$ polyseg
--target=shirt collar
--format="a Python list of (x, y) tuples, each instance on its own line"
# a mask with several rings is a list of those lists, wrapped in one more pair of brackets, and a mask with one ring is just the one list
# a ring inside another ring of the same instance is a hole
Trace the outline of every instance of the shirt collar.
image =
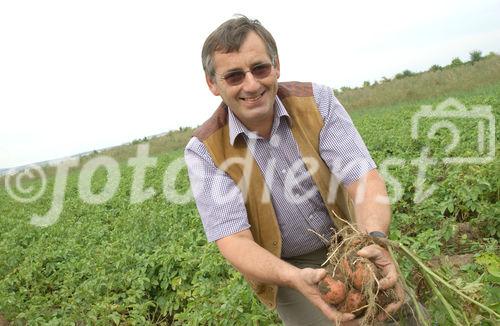
[[(257, 139), (262, 138), (255, 133), (247, 129), (241, 122), (234, 114), (230, 108), (228, 108), (228, 124), (229, 130), (230, 144), (233, 146), (236, 138), (241, 134), (245, 134), (249, 139)], [(291, 119), (280, 99), (276, 96), (274, 105), (275, 113), (273, 122), (272, 133), (276, 130), (280, 123), (282, 117), (285, 117), (291, 127)]]

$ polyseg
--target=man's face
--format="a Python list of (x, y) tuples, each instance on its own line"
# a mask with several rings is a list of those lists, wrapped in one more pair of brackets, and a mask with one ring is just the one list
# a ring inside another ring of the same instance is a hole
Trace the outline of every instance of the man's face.
[(271, 63), (271, 59), (266, 52), (266, 46), (260, 37), (255, 32), (250, 32), (241, 46), (238, 52), (227, 53), (215, 52), (214, 57), (215, 68), (216, 74), (212, 80), (207, 76), (207, 83), (212, 93), (217, 96), (221, 96), (223, 100), (243, 124), (250, 130), (254, 131), (259, 130), (261, 126), (272, 124), (274, 112), (273, 108), (276, 94), (277, 94), (279, 73), (279, 60), (275, 57), (275, 67), (271, 68), (271, 72), (267, 77), (260, 79), (256, 78), (251, 72), (247, 72), (243, 81), (239, 84), (233, 86), (221, 77), (234, 70), (239, 70), (248, 71), (260, 64)]

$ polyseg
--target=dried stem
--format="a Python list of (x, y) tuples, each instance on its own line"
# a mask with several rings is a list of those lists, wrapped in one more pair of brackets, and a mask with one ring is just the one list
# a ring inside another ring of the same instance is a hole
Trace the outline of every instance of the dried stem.
[(330, 260), (342, 246), (347, 240), (348, 239), (343, 239), (341, 242), (332, 253), (328, 256), (326, 260), (321, 266), (322, 267), (330, 261)]
[(458, 319), (455, 314), (452, 307), (449, 302), (445, 299), (441, 292), (437, 287), (433, 279), (427, 273), (423, 273), (423, 275), (425, 279), (431, 288), (434, 293), (438, 298), (444, 306), (448, 314), (452, 320), (454, 325), (458, 325), (462, 324)]
[(403, 284), (404, 289), (408, 292), (415, 308), (417, 315), (418, 320), (421, 325), (428, 326), (430, 325), (428, 321), (425, 317), (422, 311), (415, 294), (412, 288), (408, 286), (405, 280), (402, 276), (402, 273), (391, 246), (387, 246), (388, 250), (389, 253), (392, 259), (395, 264), (398, 274), (401, 276), (400, 278)]
[(428, 267), (414, 254), (407, 248), (403, 245), (394, 241), (383, 239), (384, 242), (386, 242), (395, 248), (399, 248), (409, 259), (419, 266), (425, 277), (425, 273), (431, 276), (453, 292), (457, 294), (465, 300), (470, 302), (481, 308), (497, 318), (500, 318), (500, 314), (497, 313), (490, 308), (479, 302), (471, 298), (465, 294), (461, 291), (457, 289), (448, 282), (443, 279), (435, 273)]
[(310, 229), (308, 229), (306, 230), (315, 234), (317, 236), (327, 245), (329, 244), (329, 241), (323, 236), (315, 231), (316, 230)]
[(359, 234), (362, 233), (354, 227), (350, 222), (346, 220), (341, 218), (334, 210), (331, 210), (333, 214), (334, 214), (336, 218), (345, 223), (356, 233)]

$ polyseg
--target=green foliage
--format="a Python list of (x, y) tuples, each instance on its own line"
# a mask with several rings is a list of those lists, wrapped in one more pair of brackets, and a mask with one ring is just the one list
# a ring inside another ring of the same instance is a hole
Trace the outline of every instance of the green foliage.
[(405, 70), (401, 73), (399, 73), (395, 75), (395, 79), (400, 79), (413, 76), (416, 74), (414, 73), (409, 70)]
[(391, 79), (384, 76), (383, 78), (382, 76), (381, 83), (386, 83), (391, 81)]
[(356, 89), (348, 88), (343, 88), (341, 94), (338, 94), (338, 98), (343, 105), (350, 111), (365, 108), (373, 108), (389, 106), (428, 99), (430, 100), (444, 95), (453, 96), (500, 82), (500, 56), (494, 55), (483, 59), (474, 64), (460, 64), (455, 66), (449, 65), (440, 70), (430, 72), (416, 73), (409, 78), (402, 73), (398, 74), (398, 79), (393, 79), (383, 78), (378, 86), (366, 87)]
[(470, 57), (470, 62), (473, 63), (477, 62), (482, 59), (482, 52), (478, 50), (474, 50), (469, 53)]
[(488, 253), (488, 252), (480, 255), (476, 257), (476, 263), (480, 265), (484, 266), (491, 276), (496, 277), (500, 283), (500, 258), (496, 253), (492, 252)]
[(490, 51), (486, 57), (487, 58), (491, 58), (499, 55), (493, 51)]
[[(40, 228), (29, 225), (29, 219), (33, 213), (44, 214), (50, 209), (52, 180), (45, 195), (34, 204), (23, 204), (12, 201), (4, 189), (0, 187), (0, 228), (2, 235), (0, 242), (0, 312), (9, 320), (39, 324), (96, 324), (101, 325), (118, 324), (217, 325), (226, 323), (244, 325), (251, 321), (269, 324), (277, 322), (277, 316), (260, 304), (240, 275), (222, 258), (214, 244), (207, 244), (195, 204), (178, 205), (167, 201), (162, 193), (163, 174), (172, 161), (182, 155), (182, 150), (159, 155), (157, 167), (148, 169), (144, 187), (151, 187), (156, 191), (153, 197), (139, 204), (129, 204), (133, 170), (124, 163), (121, 167), (122, 178), (119, 190), (109, 202), (99, 205), (86, 204), (78, 197), (78, 171), (70, 173), (63, 212), (57, 223), (47, 228)], [(102, 190), (106, 181), (106, 173), (99, 168), (92, 179), (92, 189), (96, 192)], [(182, 169), (175, 181), (175, 189), (182, 194), (189, 186), (186, 170)]]
[(147, 142), (148, 141), (148, 137), (145, 137), (141, 139), (137, 139), (133, 140), (131, 144), (134, 145), (135, 145)]
[[(434, 107), (445, 98), (439, 98), (432, 101), (424, 101), (376, 109), (355, 110), (351, 115), (379, 167), (389, 158), (400, 158), (405, 164), (388, 166), (388, 174), (396, 179), (402, 190), (401, 198), (392, 205), (393, 213), (393, 222), (391, 226), (391, 239), (399, 241), (417, 253), (422, 259), (427, 260), (437, 256), (450, 256), (469, 253), (478, 255), (473, 263), (448, 270), (445, 275), (447, 280), (460, 280), (460, 288), (470, 289), (472, 297), (477, 298), (493, 309), (500, 311), (499, 299), (500, 293), (500, 285), (498, 276), (498, 240), (500, 236), (500, 207), (499, 203), (500, 171), (497, 158), (487, 164), (445, 164), (439, 161), (425, 170), (425, 190), (434, 185), (435, 189), (431, 195), (420, 203), (415, 203), (417, 167), (411, 164), (411, 160), (419, 157), (423, 148), (428, 147), (432, 156), (437, 158), (466, 156), (477, 152), (478, 133), (476, 119), (448, 118), (460, 131), (460, 142), (452, 152), (446, 153), (445, 148), (452, 140), (451, 133), (445, 129), (438, 131), (433, 139), (426, 137), (426, 133), (436, 121), (431, 119), (421, 121), (419, 127), (422, 137), (414, 140), (410, 136), (412, 116), (420, 109), (420, 105), (429, 104)], [(464, 94), (456, 98), (468, 108), (474, 105), (490, 105), (496, 122), (500, 120), (500, 84)], [(422, 297), (432, 314), (435, 323), (439, 325), (452, 324), (447, 320), (443, 320), (443, 307), (436, 299), (426, 295), (426, 289), (420, 289)], [(457, 306), (465, 305), (464, 312), (473, 324), (493, 325), (488, 317), (473, 307), (454, 300)], [(412, 265), (403, 259), (401, 263), (404, 275), (410, 280), (415, 276)], [(389, 195), (393, 197), (398, 184), (386, 178)], [(497, 152), (500, 135), (498, 124), (494, 136)], [(471, 231), (463, 232), (463, 226), (468, 226)]]
[(456, 57), (452, 59), (450, 66), (453, 67), (457, 67), (463, 65), (463, 63), (461, 59), (457, 57)]
[[(278, 316), (260, 304), (240, 275), (222, 258), (214, 244), (207, 244), (194, 202), (181, 205), (166, 200), (162, 186), (164, 172), (171, 163), (183, 154), (179, 144), (184, 144), (193, 130), (185, 129), (171, 134), (168, 151), (158, 154), (158, 165), (147, 170), (144, 188), (151, 187), (156, 191), (152, 197), (139, 204), (130, 204), (130, 192), (134, 171), (122, 160), (120, 189), (109, 202), (93, 206), (82, 201), (78, 194), (78, 168), (69, 174), (63, 211), (58, 223), (46, 228), (31, 227), (29, 220), (33, 214), (44, 214), (50, 209), (54, 179), (50, 178), (44, 195), (37, 201), (27, 204), (16, 202), (0, 186), (0, 313), (17, 324), (82, 324), (99, 325), (122, 324), (209, 325), (266, 325), (279, 324)], [(410, 162), (419, 156), (423, 147), (429, 147), (433, 157), (441, 158), (449, 154), (443, 149), (451, 141), (451, 133), (441, 129), (433, 138), (412, 139), (409, 134), (413, 114), (424, 104), (438, 105), (445, 98), (436, 98), (431, 101), (414, 102), (353, 112), (352, 117), (379, 167), (388, 158), (400, 158), (405, 164), (389, 166), (387, 170), (400, 184), (402, 191), (401, 198), (393, 204), (393, 222), (391, 226), (391, 238), (405, 244), (426, 260), (438, 255), (475, 254), (474, 262), (457, 268), (442, 268), (441, 275), (496, 310), (500, 309), (498, 240), (500, 236), (500, 207), (499, 203), (500, 173), (497, 159), (485, 165), (451, 165), (440, 162), (426, 170), (425, 186), (437, 185), (434, 193), (420, 203), (415, 203), (417, 167)], [(467, 106), (491, 104), (496, 121), (500, 121), (500, 84), (461, 94), (458, 99)], [(461, 132), (461, 141), (451, 154), (457, 156), (477, 152), (477, 123), (468, 119), (450, 119)], [(422, 290), (422, 297), (431, 311), (435, 324), (446, 325), (440, 304)], [(488, 324), (487, 317), (466, 305), (463, 312), (473, 324)], [(92, 180), (92, 191), (101, 191), (106, 183), (107, 172), (99, 168)], [(183, 194), (189, 187), (186, 170), (182, 169), (175, 181), (175, 190)], [(413, 267), (402, 259), (403, 273), (410, 279)], [(434, 122), (429, 120), (420, 124), (424, 136)], [(388, 193), (393, 196), (398, 185), (388, 179)], [(116, 156), (127, 158), (135, 153), (136, 147), (127, 147), (127, 152)], [(470, 225), (471, 233), (461, 231), (461, 225)], [(156, 146), (161, 147), (167, 143), (163, 138)], [(497, 130), (494, 137), (497, 143), (500, 138)]]
[(438, 71), (444, 69), (439, 65), (435, 64), (431, 66), (429, 70), (430, 71)]

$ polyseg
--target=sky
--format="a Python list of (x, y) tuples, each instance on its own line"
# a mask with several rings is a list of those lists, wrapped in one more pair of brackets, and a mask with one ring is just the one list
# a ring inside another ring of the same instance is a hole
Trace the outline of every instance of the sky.
[(424, 71), (434, 64), (447, 65), (455, 56), (467, 61), (472, 50), (500, 53), (500, 0), (466, 1), (321, 1), (178, 1), (2, 1), (0, 5), (0, 169), (60, 158), (117, 145), (184, 127), (196, 127), (206, 120), (221, 101), (207, 89), (201, 63), (201, 48), (207, 35), (223, 22), (239, 13), (260, 21), (273, 35), (277, 43), (281, 68), (281, 80), (311, 81), (334, 88), (359, 86), (366, 80), (371, 82), (395, 75), (403, 70)]

